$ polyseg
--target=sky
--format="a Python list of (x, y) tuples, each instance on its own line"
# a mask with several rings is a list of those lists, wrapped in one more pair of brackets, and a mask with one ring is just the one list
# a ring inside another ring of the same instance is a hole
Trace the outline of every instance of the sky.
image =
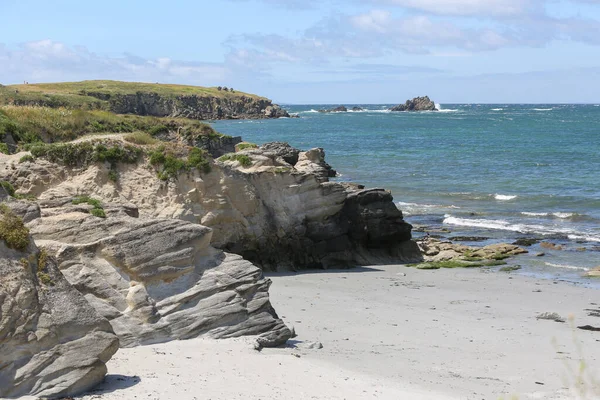
[(600, 0), (206, 0), (106, 0), (93, 2), (77, 0), (0, 0), (0, 83), (6, 84), (106, 79), (229, 87), (265, 96), (283, 104), (394, 104), (419, 95), (428, 95), (439, 103), (600, 103)]

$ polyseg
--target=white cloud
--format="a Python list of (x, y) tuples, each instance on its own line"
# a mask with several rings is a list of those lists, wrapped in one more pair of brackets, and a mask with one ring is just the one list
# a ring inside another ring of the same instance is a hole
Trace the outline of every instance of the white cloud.
[(464, 16), (473, 16), (477, 15), (484, 16), (498, 16), (502, 17), (522, 15), (535, 10), (539, 11), (543, 1), (541, 0), (378, 0), (381, 2), (392, 4), (402, 7), (423, 11), (434, 14)]
[(95, 54), (80, 46), (76, 47), (70, 47), (62, 43), (46, 39), (24, 43), (12, 50), (5, 45), (0, 44), (0, 75), (4, 83), (9, 83), (27, 81), (32, 82), (90, 79), (114, 79), (169, 82), (180, 82), (184, 77), (187, 82), (205, 85), (214, 85), (221, 84), (231, 77), (232, 71), (220, 63), (201, 63), (178, 61), (167, 58), (147, 59), (127, 54), (120, 57), (112, 57)]

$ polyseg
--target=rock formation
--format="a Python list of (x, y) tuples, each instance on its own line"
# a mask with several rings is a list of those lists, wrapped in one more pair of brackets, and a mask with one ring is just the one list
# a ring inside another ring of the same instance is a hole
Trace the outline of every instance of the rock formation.
[(42, 216), (29, 224), (37, 243), (44, 246), (48, 252), (56, 256), (59, 268), (70, 283), (77, 288), (100, 314), (109, 320), (123, 347), (128, 347), (206, 335), (216, 338), (263, 334), (257, 339), (262, 346), (275, 346), (286, 342), (292, 334), (275, 313), (269, 301), (268, 292), (270, 281), (263, 278), (261, 270), (237, 255), (225, 253), (210, 246), (212, 230), (201, 225), (175, 219), (136, 219), (137, 210), (132, 206), (104, 205), (106, 218), (99, 218), (90, 214), (91, 205), (83, 204), (74, 205), (71, 197), (40, 202)]
[(417, 97), (411, 100), (407, 100), (405, 104), (401, 104), (391, 108), (390, 111), (435, 111), (437, 110), (434, 102), (430, 100), (428, 96), (422, 97)]
[(321, 113), (327, 113), (342, 112), (346, 112), (348, 111), (346, 107), (342, 105), (331, 109), (323, 109), (318, 111)]
[(426, 237), (417, 241), (417, 242), (424, 256), (424, 260), (428, 262), (434, 262), (454, 260), (464, 260), (465, 258), (477, 258), (489, 260), (499, 260), (520, 254), (527, 253), (528, 251), (516, 245), (503, 243), (489, 245), (482, 247), (472, 247), (459, 244), (454, 244), (449, 241), (445, 241), (430, 237)]
[(360, 107), (354, 106), (356, 107), (352, 107), (352, 111), (356, 112), (359, 111), (363, 111), (364, 109)]
[[(48, 256), (47, 251), (38, 249), (31, 239), (25, 235), (28, 244), (21, 248), (11, 248), (5, 240), (0, 240), (0, 397), (16, 397), (24, 395), (33, 395), (45, 397), (59, 397), (73, 395), (89, 389), (102, 381), (106, 372), (105, 364), (118, 349), (118, 340), (107, 320), (99, 315), (89, 304), (80, 293), (71, 286), (59, 271), (53, 258)], [(6, 220), (12, 212), (4, 203), (0, 212), (0, 224), (4, 230)], [(17, 202), (9, 202), (12, 207)]]
[(277, 105), (270, 105), (265, 108), (262, 112), (263, 112), (265, 117), (268, 118), (275, 118), (290, 117), (290, 115), (288, 112)]
[(32, 194), (45, 201), (85, 194), (109, 203), (129, 203), (139, 207), (140, 218), (174, 218), (201, 224), (212, 229), (212, 246), (237, 254), (267, 270), (344, 267), (385, 262), (419, 261), (421, 257), (416, 244), (411, 241), (411, 226), (403, 220), (402, 214), (395, 206), (389, 193), (381, 189), (364, 190), (356, 186), (328, 181), (335, 173), (325, 162), (322, 148), (303, 152), (281, 144), (268, 144), (256, 149), (246, 149), (213, 164), (210, 173), (192, 170), (164, 183), (159, 179), (154, 168), (142, 160), (136, 164), (117, 165), (118, 182), (109, 181), (110, 165), (97, 163), (84, 168), (70, 168), (39, 159), (28, 165), (18, 163), (19, 155), (12, 156), (6, 168), (0, 168), (0, 180), (9, 180), (23, 194)]

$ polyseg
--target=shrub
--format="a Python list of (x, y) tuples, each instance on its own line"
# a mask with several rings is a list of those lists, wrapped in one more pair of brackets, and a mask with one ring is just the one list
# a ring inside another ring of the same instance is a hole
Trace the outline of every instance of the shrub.
[(224, 162), (225, 161), (237, 161), (241, 164), (240, 165), (244, 167), (248, 167), (252, 165), (252, 161), (251, 158), (246, 155), (240, 154), (228, 153), (218, 158), (218, 161)]
[(10, 196), (14, 197), (15, 195), (15, 190), (13, 186), (10, 182), (4, 181), (0, 181), (0, 186), (5, 189), (5, 190)]
[(10, 154), (8, 147), (9, 146), (5, 143), (0, 143), (0, 153), (6, 154)]
[(141, 150), (133, 146), (128, 145), (122, 146), (118, 144), (107, 145), (100, 143), (84, 142), (78, 143), (52, 144), (35, 144), (28, 147), (34, 157), (43, 157), (53, 162), (69, 166), (85, 166), (95, 162), (109, 162), (113, 165), (119, 162), (130, 163), (136, 163), (141, 154)]
[(90, 214), (94, 215), (94, 216), (102, 218), (106, 218), (106, 215), (100, 201), (96, 199), (92, 198), (88, 196), (80, 196), (72, 199), (72, 204), (76, 205), (81, 204), (87, 204), (93, 206), (92, 210), (90, 210)]
[(108, 174), (108, 179), (114, 182), (117, 182), (118, 180), (118, 174), (116, 170), (112, 169), (111, 169)]
[(163, 133), (167, 133), (169, 132), (169, 128), (164, 125), (159, 125), (152, 127), (148, 132), (150, 135), (155, 136)]
[(8, 247), (18, 250), (23, 251), (29, 246), (29, 231), (25, 226), (22, 219), (15, 215), (13, 211), (4, 204), (0, 204), (0, 239), (4, 240)]
[(25, 155), (20, 158), (19, 163), (30, 162), (34, 162), (35, 159), (34, 158), (32, 155)]
[(188, 160), (187, 162), (188, 168), (196, 168), (208, 174), (211, 170), (210, 162), (206, 157), (206, 152), (198, 148), (194, 147), (191, 150), (188, 156)]
[(125, 136), (124, 139), (125, 140), (132, 143), (140, 145), (149, 145), (153, 144), (157, 142), (157, 140), (152, 137), (151, 134), (149, 134), (145, 132), (138, 131), (132, 133)]
[(252, 143), (243, 142), (241, 143), (240, 143), (235, 146), (236, 150), (237, 151), (241, 151), (247, 149), (254, 149), (260, 147), (256, 144)]
[(196, 168), (206, 173), (211, 171), (210, 161), (206, 156), (206, 152), (205, 151), (195, 147), (190, 150), (187, 160), (184, 160), (175, 156), (172, 152), (165, 150), (165, 146), (162, 146), (150, 152), (149, 157), (150, 164), (156, 167), (161, 167), (157, 174), (160, 180), (167, 180), (171, 178), (175, 178), (182, 171), (186, 171), (192, 168)]

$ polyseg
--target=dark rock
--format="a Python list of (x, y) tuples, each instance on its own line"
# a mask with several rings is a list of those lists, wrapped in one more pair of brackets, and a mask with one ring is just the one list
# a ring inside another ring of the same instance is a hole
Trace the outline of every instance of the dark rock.
[(342, 112), (346, 112), (348, 111), (346, 107), (344, 106), (340, 106), (330, 109), (324, 109), (318, 111), (321, 113), (325, 113)]
[(436, 111), (435, 103), (430, 100), (428, 96), (422, 97), (417, 97), (411, 100), (407, 100), (405, 104), (401, 104), (397, 106), (391, 108), (390, 111)]
[(520, 246), (531, 246), (535, 244), (540, 242), (540, 239), (532, 238), (519, 238), (514, 242), (512, 244)]
[(260, 148), (276, 154), (282, 158), (288, 163), (293, 166), (298, 162), (300, 150), (295, 148), (291, 146), (286, 142), (270, 142), (262, 145)]
[(363, 108), (359, 107), (356, 107), (356, 106), (352, 108), (352, 111), (356, 112), (357, 111), (363, 111)]
[(489, 239), (488, 237), (472, 236), (453, 236), (455, 237), (451, 237), (448, 239), (455, 241), (462, 241), (473, 242), (484, 241)]

